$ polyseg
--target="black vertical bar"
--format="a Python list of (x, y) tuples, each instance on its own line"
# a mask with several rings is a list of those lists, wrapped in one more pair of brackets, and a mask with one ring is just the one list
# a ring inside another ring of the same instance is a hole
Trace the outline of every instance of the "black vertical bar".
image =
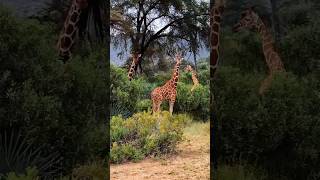
[(107, 156), (106, 160), (107, 168), (107, 174), (106, 179), (109, 180), (110, 178), (110, 123), (111, 117), (110, 110), (111, 112), (110, 93), (111, 90), (110, 85), (111, 85), (110, 80), (110, 2), (109, 0), (106, 4), (107, 8), (106, 6), (105, 14), (104, 14), (106, 22), (105, 26), (106, 48), (105, 56), (106, 66), (106, 81), (108, 89), (107, 90), (107, 102), (108, 106), (106, 112), (106, 116), (107, 136), (106, 145), (107, 147)]

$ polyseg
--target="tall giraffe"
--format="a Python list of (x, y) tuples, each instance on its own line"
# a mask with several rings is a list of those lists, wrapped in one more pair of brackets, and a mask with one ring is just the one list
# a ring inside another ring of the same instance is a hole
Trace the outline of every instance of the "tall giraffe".
[(129, 69), (128, 74), (129, 81), (131, 81), (136, 70), (139, 63), (140, 57), (141, 59), (141, 54), (135, 53), (133, 53), (132, 56), (132, 63)]
[(273, 78), (274, 74), (277, 72), (285, 72), (285, 69), (282, 61), (275, 49), (274, 42), (272, 35), (265, 24), (264, 24), (262, 20), (258, 15), (258, 14), (253, 11), (253, 8), (248, 8), (241, 13), (241, 17), (239, 21), (233, 28), (233, 29), (236, 33), (245, 28), (257, 30), (261, 37), (262, 41), (263, 51), (265, 58), (265, 60), (269, 70), (269, 74), (268, 75), (262, 82), (259, 89), (259, 94), (263, 94), (269, 87)]
[(211, 75), (209, 76), (214, 77), (214, 75), (218, 66), (219, 60), (219, 55), (220, 35), (220, 29), (222, 16), (224, 9), (224, 3), (221, 1), (217, 1), (214, 6), (210, 8), (210, 51), (210, 65), (211, 69), (210, 71)]
[(75, 41), (75, 38), (79, 28), (78, 25), (82, 11), (88, 7), (88, 0), (73, 0), (67, 16), (65, 20), (63, 28), (58, 41), (58, 47), (59, 55), (65, 63), (71, 56), (71, 50)]
[(196, 73), (190, 65), (187, 65), (185, 69), (185, 71), (190, 72), (192, 73), (192, 77), (193, 85), (191, 89), (191, 92), (197, 87), (199, 86), (199, 80), (197, 78), (197, 74)]
[[(210, 6), (210, 41), (209, 39), (210, 45), (210, 86), (211, 92), (213, 92), (213, 79), (218, 66), (219, 61), (219, 57), (220, 35), (220, 30), (222, 17), (223, 11), (224, 13), (225, 4), (224, 0), (215, 0), (215, 1), (214, 5), (211, 1)], [(212, 172), (216, 172), (217, 171), (213, 171), (213, 169), (217, 170), (217, 158), (218, 160), (217, 153), (217, 143), (218, 137), (217, 139), (218, 124), (214, 108), (214, 98), (213, 94), (214, 93), (210, 93), (210, 110), (211, 114), (210, 115), (210, 119), (212, 120), (210, 124), (210, 129), (213, 129), (212, 133), (210, 134), (212, 138), (210, 138), (210, 147), (213, 151), (212, 152), (214, 153), (210, 153), (210, 159), (212, 159), (213, 165), (214, 168), (212, 168)], [(209, 173), (212, 178), (214, 177), (214, 173)]]
[(177, 87), (177, 83), (179, 79), (179, 70), (182, 59), (181, 54), (177, 54), (175, 59), (176, 61), (171, 79), (168, 81), (162, 86), (155, 88), (151, 93), (151, 99), (153, 103), (152, 107), (153, 113), (160, 111), (160, 108), (161, 104), (164, 100), (168, 100), (169, 102), (169, 110), (171, 115), (172, 115), (174, 103), (175, 103), (177, 93), (176, 89)]

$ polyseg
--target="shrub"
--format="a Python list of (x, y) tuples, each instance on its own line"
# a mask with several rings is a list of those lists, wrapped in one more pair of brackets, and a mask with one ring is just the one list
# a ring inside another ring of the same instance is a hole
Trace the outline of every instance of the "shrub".
[(26, 174), (17, 174), (13, 172), (8, 173), (6, 177), (7, 180), (31, 180), (40, 179), (39, 175), (38, 177), (38, 172), (36, 168), (29, 168), (29, 166), (26, 170)]
[(72, 170), (75, 164), (82, 163), (89, 159), (91, 150), (88, 148), (85, 135), (88, 129), (94, 125), (104, 125), (108, 104), (107, 99), (109, 98), (108, 85), (106, 81), (106, 75), (108, 73), (101, 58), (106, 50), (102, 48), (97, 48), (88, 53), (83, 53), (81, 57), (75, 55), (71, 61), (64, 65), (58, 59), (55, 47), (56, 42), (55, 38), (56, 34), (52, 30), (51, 25), (42, 24), (36, 20), (22, 20), (15, 18), (9, 12), (0, 6), (0, 55), (1, 53), (0, 62), (0, 100), (0, 132), (9, 131), (14, 127), (20, 130), (28, 143), (32, 142), (35, 147), (43, 147), (43, 154), (55, 154), (57, 151), (63, 160), (61, 165), (65, 174)]
[(180, 82), (178, 83), (177, 92), (177, 97), (176, 102), (174, 106), (174, 111), (188, 113), (193, 116), (195, 120), (208, 120), (209, 118), (209, 110), (210, 112), (209, 105), (209, 88), (208, 86), (204, 86), (200, 84), (197, 88), (196, 87), (192, 93), (191, 91), (192, 85), (186, 84), (182, 83), (184, 82)]
[(144, 112), (142, 113), (138, 113), (127, 119), (124, 119), (120, 116), (116, 116), (112, 117), (111, 122), (111, 162), (116, 163), (125, 162), (123, 161), (132, 160), (137, 161), (147, 156), (154, 155), (158, 155), (165, 154), (173, 152), (177, 143), (182, 140), (183, 129), (190, 120), (188, 116), (181, 114), (172, 116), (167, 112), (162, 112), (158, 115), (152, 115), (148, 112)]
[(73, 170), (72, 175), (72, 179), (100, 179), (98, 180), (106, 179), (107, 176), (108, 178), (108, 169), (104, 164), (103, 162), (93, 162), (87, 165), (83, 165), (74, 169)]
[(313, 173), (319, 172), (318, 162), (320, 157), (314, 154), (320, 153), (319, 150), (320, 143), (316, 137), (319, 133), (319, 127), (317, 123), (320, 115), (318, 109), (320, 100), (315, 87), (319, 86), (319, 80), (312, 78), (306, 78), (300, 79), (291, 74), (285, 76), (280, 74), (275, 77), (269, 90), (262, 97), (257, 94), (261, 79), (257, 76), (250, 76), (241, 74), (239, 70), (230, 68), (220, 69), (218, 77), (215, 84), (215, 99), (217, 106), (217, 115), (219, 123), (220, 139), (219, 153), (220, 157), (229, 162), (236, 162), (244, 159), (253, 162), (258, 162), (276, 178), (284, 175), (291, 179), (305, 179)]

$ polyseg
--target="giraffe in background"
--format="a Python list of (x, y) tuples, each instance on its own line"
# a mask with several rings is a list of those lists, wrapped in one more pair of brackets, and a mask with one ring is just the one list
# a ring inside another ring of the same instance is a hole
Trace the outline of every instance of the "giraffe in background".
[(65, 20), (63, 28), (58, 41), (58, 47), (59, 55), (62, 59), (64, 63), (71, 58), (71, 50), (74, 44), (76, 35), (78, 31), (78, 22), (79, 22), (82, 11), (88, 7), (88, 1), (86, 0), (73, 0), (67, 16)]
[(273, 77), (276, 72), (285, 72), (285, 69), (282, 61), (280, 57), (276, 51), (274, 45), (274, 41), (272, 35), (265, 24), (263, 22), (259, 16), (253, 11), (253, 8), (248, 8), (241, 13), (241, 17), (240, 20), (233, 28), (234, 31), (237, 32), (245, 28), (257, 30), (261, 37), (262, 41), (263, 51), (265, 58), (265, 60), (269, 70), (269, 74), (268, 75), (262, 82), (259, 89), (259, 94), (262, 95), (269, 87), (272, 81)]
[(137, 66), (139, 63), (140, 57), (141, 59), (141, 54), (135, 53), (133, 53), (132, 56), (132, 63), (129, 69), (128, 74), (129, 81), (131, 81), (133, 78), (133, 76), (137, 68)]
[(193, 85), (191, 89), (191, 92), (197, 87), (199, 86), (199, 80), (197, 78), (197, 74), (196, 73), (190, 65), (187, 65), (185, 69), (185, 71), (190, 72), (192, 73), (192, 77)]
[(168, 100), (169, 102), (169, 110), (171, 115), (172, 115), (174, 103), (175, 103), (177, 93), (176, 89), (177, 87), (177, 83), (179, 79), (179, 70), (182, 59), (182, 58), (181, 54), (177, 54), (175, 59), (176, 61), (171, 79), (164, 84), (163, 86), (157, 87), (151, 92), (151, 99), (153, 104), (152, 107), (153, 113), (160, 111), (160, 108), (161, 104), (164, 100)]

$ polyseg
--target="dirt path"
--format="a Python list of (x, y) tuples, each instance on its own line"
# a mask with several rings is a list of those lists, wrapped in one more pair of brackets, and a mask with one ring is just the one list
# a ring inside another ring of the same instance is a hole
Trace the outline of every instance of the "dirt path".
[(117, 165), (111, 165), (110, 172), (111, 170), (111, 180), (142, 180), (146, 179), (151, 180), (180, 180), (185, 179), (204, 180), (209, 179), (210, 168), (209, 153), (209, 124), (195, 123), (185, 129), (185, 138), (187, 139), (178, 145), (178, 153), (167, 158), (163, 159), (158, 159), (152, 158), (141, 161), (137, 163), (128, 163)]

